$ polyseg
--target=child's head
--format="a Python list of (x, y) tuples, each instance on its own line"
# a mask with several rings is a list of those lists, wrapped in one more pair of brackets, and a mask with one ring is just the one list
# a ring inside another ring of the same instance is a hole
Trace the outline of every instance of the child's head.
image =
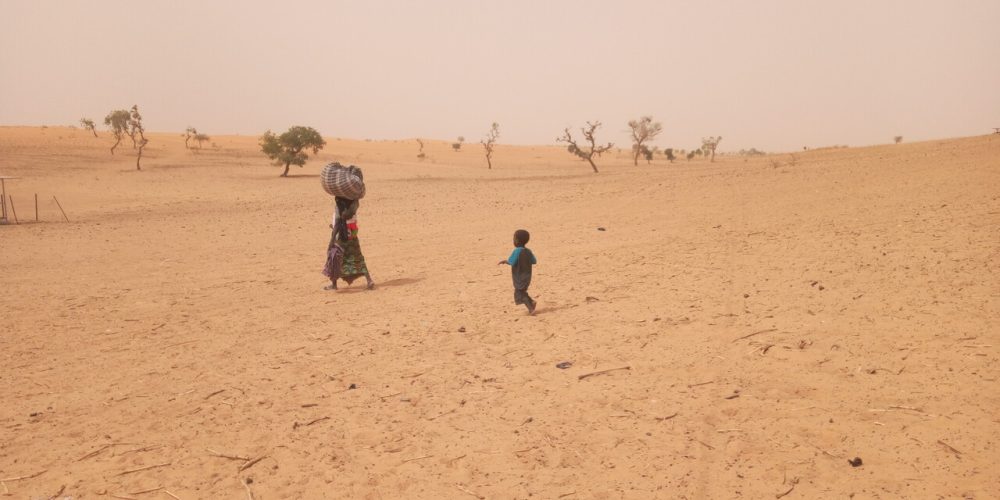
[(530, 236), (529, 232), (522, 229), (518, 229), (514, 234), (513, 240), (515, 247), (523, 247), (529, 242)]

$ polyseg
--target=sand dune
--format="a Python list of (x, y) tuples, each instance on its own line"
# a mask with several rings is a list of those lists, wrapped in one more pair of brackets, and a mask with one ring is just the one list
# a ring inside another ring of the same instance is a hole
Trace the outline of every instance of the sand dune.
[[(623, 152), (603, 159), (597, 175), (561, 148), (500, 146), (489, 171), (476, 144), (454, 153), (446, 142), (426, 141), (427, 160), (419, 161), (414, 141), (367, 142), (330, 139), (326, 150), (287, 180), (257, 152), (255, 137), (215, 137), (216, 148), (189, 152), (177, 134), (153, 134), (139, 173), (129, 146), (112, 158), (109, 139), (68, 128), (0, 128), (0, 174), (20, 177), (7, 185), (22, 221), (34, 218), (31, 195), (39, 193), (42, 222), (0, 227), (0, 478), (13, 497), (215, 498), (259, 498), (775, 498), (873, 498), (1000, 497), (1000, 395), (996, 392), (1000, 341), (1000, 136), (805, 152), (750, 159), (730, 157), (633, 167)], [(331, 203), (316, 177), (323, 164), (334, 159), (363, 167), (369, 188), (360, 213), (361, 243), (379, 289), (320, 290)], [(513, 305), (509, 270), (494, 264), (509, 253), (512, 231), (529, 228), (538, 262), (532, 292), (541, 305), (534, 318)], [(55, 194), (72, 222), (60, 222)]]

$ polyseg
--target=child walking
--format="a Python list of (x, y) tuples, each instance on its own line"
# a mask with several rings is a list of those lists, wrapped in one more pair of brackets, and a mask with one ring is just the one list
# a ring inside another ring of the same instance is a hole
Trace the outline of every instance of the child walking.
[(514, 289), (514, 298), (515, 304), (527, 306), (528, 314), (533, 314), (538, 303), (529, 296), (527, 290), (530, 285), (532, 276), (532, 267), (537, 261), (532, 251), (525, 247), (531, 237), (527, 230), (519, 229), (514, 234), (513, 241), (515, 248), (508, 259), (500, 261), (498, 265), (506, 264), (511, 266)]

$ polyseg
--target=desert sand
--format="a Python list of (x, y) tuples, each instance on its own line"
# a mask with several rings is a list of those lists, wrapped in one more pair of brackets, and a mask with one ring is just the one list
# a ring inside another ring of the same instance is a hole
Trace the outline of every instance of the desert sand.
[[(859, 148), (827, 148), (761, 157), (632, 164), (625, 151), (603, 157), (600, 175), (559, 147), (499, 146), (489, 171), (477, 143), (454, 153), (447, 142), (425, 140), (427, 159), (417, 160), (417, 142), (330, 140), (320, 155), (284, 179), (258, 151), (255, 136), (213, 137), (214, 147), (188, 151), (177, 133), (154, 133), (138, 173), (130, 144), (109, 155), (110, 138), (71, 128), (0, 128), (0, 174), (20, 178), (6, 184), (22, 224), (0, 227), (0, 491), (16, 498), (362, 498), (644, 499), (649, 498), (1000, 498), (1000, 135)], [(325, 292), (322, 268), (332, 204), (317, 180), (322, 165), (334, 160), (363, 167), (369, 191), (359, 214), (361, 244), (378, 287)], [(533, 318), (513, 304), (509, 269), (495, 265), (511, 251), (511, 234), (528, 228), (538, 260), (531, 292), (541, 306)], [(33, 193), (39, 193), (41, 222), (34, 223)], [(71, 221), (65, 223), (51, 196), (57, 196)]]

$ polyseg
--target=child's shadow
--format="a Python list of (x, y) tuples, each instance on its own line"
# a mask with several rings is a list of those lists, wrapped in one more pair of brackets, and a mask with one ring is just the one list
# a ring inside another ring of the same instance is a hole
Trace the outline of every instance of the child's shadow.
[(579, 307), (575, 304), (565, 304), (561, 305), (558, 305), (538, 308), (534, 313), (535, 316), (539, 315), (551, 313), (570, 308)]

